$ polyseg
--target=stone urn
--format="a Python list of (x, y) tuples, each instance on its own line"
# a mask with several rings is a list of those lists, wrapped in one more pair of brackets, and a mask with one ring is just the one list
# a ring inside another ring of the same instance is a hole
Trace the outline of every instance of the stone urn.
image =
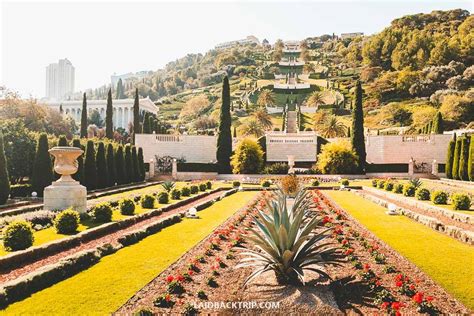
[(295, 162), (295, 156), (293, 155), (289, 155), (287, 156), (288, 158), (288, 163), (289, 167), (288, 174), (294, 174), (295, 172), (294, 168)]
[(46, 210), (63, 210), (68, 208), (72, 208), (81, 213), (86, 212), (87, 208), (87, 189), (70, 176), (78, 171), (78, 165), (77, 158), (84, 152), (80, 148), (72, 147), (54, 147), (48, 152), (55, 158), (54, 163), (54, 171), (61, 175), (60, 179), (54, 182), (49, 186), (44, 189), (44, 204), (43, 208)]

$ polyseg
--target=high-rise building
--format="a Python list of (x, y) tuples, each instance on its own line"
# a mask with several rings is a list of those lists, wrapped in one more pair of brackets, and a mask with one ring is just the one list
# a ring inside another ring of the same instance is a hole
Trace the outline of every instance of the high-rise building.
[(74, 91), (75, 75), (75, 69), (71, 62), (67, 59), (61, 59), (56, 63), (49, 64), (46, 68), (46, 98), (53, 100), (66, 100), (72, 97)]

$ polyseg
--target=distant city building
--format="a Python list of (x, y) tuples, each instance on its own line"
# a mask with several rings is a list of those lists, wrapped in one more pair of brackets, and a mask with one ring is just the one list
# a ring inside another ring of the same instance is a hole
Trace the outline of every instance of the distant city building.
[(145, 78), (148, 74), (150, 72), (146, 71), (141, 71), (139, 72), (134, 73), (130, 72), (125, 74), (118, 75), (114, 73), (111, 77), (111, 79), (112, 89), (116, 89), (117, 84), (120, 78), (121, 79), (124, 84), (126, 80), (135, 79), (141, 79)]
[(249, 36), (248, 36), (244, 39), (237, 40), (221, 43), (215, 46), (216, 49), (220, 49), (227, 48), (238, 45), (253, 44), (261, 45), (260, 44), (260, 42), (256, 36), (251, 35)]
[(56, 63), (49, 64), (46, 68), (46, 91), (45, 95), (47, 99), (54, 100), (66, 100), (71, 98), (74, 92), (75, 76), (75, 69), (71, 62), (67, 59), (61, 59)]
[(359, 36), (363, 36), (365, 34), (362, 32), (355, 32), (351, 33), (341, 33), (341, 39), (343, 40), (348, 39), (352, 39)]

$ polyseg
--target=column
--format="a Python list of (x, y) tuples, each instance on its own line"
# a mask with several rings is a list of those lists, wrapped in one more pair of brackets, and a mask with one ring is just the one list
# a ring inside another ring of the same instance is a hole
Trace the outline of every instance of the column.
[(412, 157), (409, 161), (408, 166), (408, 173), (411, 178), (414, 174), (414, 161)]
[(431, 172), (434, 176), (438, 176), (438, 164), (436, 160), (433, 160), (432, 165), (432, 172)]

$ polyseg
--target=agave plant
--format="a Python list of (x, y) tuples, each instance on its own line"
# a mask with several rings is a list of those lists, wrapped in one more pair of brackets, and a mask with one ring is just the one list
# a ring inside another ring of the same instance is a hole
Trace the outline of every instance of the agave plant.
[(164, 190), (168, 192), (169, 192), (175, 187), (175, 183), (171, 181), (166, 181), (161, 184)]
[(422, 181), (418, 178), (414, 178), (410, 179), (409, 183), (413, 185), (416, 188), (414, 189), (418, 189), (422, 185)]
[(254, 218), (256, 229), (250, 228), (252, 235), (247, 238), (255, 244), (255, 249), (244, 249), (240, 255), (244, 256), (236, 267), (253, 267), (254, 270), (244, 283), (246, 284), (256, 277), (267, 271), (274, 271), (278, 284), (305, 284), (305, 271), (312, 271), (324, 276), (329, 277), (324, 270), (324, 265), (335, 262), (332, 260), (323, 260), (324, 256), (333, 253), (335, 249), (331, 247), (331, 242), (322, 242), (327, 236), (328, 230), (314, 232), (320, 220), (310, 210), (313, 205), (308, 193), (301, 190), (296, 194), (293, 206), (288, 209), (286, 201), (286, 195), (280, 190), (272, 200), (266, 200), (267, 212), (261, 211)]

